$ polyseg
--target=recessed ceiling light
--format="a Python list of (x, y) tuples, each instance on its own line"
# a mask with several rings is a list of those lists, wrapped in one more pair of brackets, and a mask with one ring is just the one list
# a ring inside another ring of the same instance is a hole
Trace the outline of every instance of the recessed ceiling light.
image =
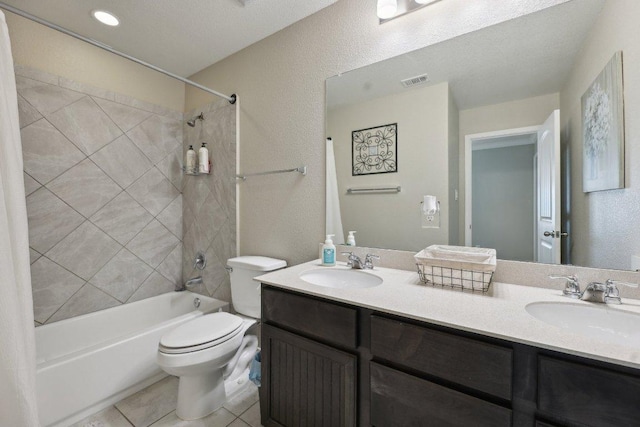
[(119, 20), (116, 16), (109, 12), (101, 10), (94, 10), (91, 14), (95, 19), (104, 24), (110, 26), (115, 26), (119, 25)]

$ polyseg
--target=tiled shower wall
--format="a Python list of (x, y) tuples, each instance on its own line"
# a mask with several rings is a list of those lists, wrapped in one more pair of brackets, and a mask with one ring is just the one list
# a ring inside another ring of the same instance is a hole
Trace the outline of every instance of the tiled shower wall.
[(40, 325), (172, 291), (181, 278), (182, 256), (182, 114), (111, 92), (86, 86), (67, 79), (16, 65), (16, 71), (26, 190), (35, 321)]
[[(190, 176), (185, 174), (183, 181), (183, 281), (201, 274), (206, 292), (212, 297), (231, 302), (229, 275), (225, 269), (226, 260), (236, 255), (236, 106), (225, 100), (220, 100), (185, 114), (187, 120), (203, 111), (204, 121), (197, 121), (195, 128), (184, 125), (184, 153), (191, 144), (197, 152), (203, 141), (207, 143), (212, 164), (211, 175)], [(202, 271), (196, 270), (193, 265), (197, 252), (203, 252), (207, 260), (206, 268)], [(193, 289), (204, 293), (205, 289)]]

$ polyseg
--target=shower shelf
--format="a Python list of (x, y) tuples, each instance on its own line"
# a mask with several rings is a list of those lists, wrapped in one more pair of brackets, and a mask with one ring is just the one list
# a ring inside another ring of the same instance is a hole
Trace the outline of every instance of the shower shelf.
[(186, 167), (182, 166), (182, 170), (185, 175), (197, 176), (202, 175), (211, 175), (211, 167), (209, 173), (201, 173), (197, 171), (193, 172), (187, 172)]

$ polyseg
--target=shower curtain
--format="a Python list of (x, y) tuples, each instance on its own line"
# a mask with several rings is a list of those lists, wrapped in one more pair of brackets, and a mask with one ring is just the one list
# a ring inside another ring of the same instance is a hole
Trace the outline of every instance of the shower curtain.
[(333, 240), (335, 244), (344, 244), (344, 232), (341, 217), (336, 168), (335, 161), (335, 156), (333, 146), (333, 142), (331, 138), (327, 138), (326, 143), (326, 234), (334, 234), (335, 238)]
[(33, 309), (29, 257), (27, 217), (23, 177), (23, 163), (18, 114), (16, 86), (8, 32), (4, 15), (0, 10), (0, 425), (34, 427), (39, 426), (36, 401), (35, 368), (35, 343)]

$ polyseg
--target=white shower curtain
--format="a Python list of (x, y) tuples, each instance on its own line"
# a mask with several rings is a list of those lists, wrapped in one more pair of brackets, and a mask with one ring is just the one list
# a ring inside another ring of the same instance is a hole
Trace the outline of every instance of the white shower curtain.
[(0, 10), (0, 426), (39, 427), (36, 399), (35, 370), (35, 346), (33, 308), (29, 259), (27, 218), (23, 176), (23, 164), (18, 114), (16, 86), (8, 32), (4, 15)]
[(335, 163), (335, 157), (332, 138), (328, 138), (326, 142), (326, 234), (334, 234), (335, 236), (333, 240), (335, 244), (344, 244), (344, 232), (341, 217), (336, 168)]

